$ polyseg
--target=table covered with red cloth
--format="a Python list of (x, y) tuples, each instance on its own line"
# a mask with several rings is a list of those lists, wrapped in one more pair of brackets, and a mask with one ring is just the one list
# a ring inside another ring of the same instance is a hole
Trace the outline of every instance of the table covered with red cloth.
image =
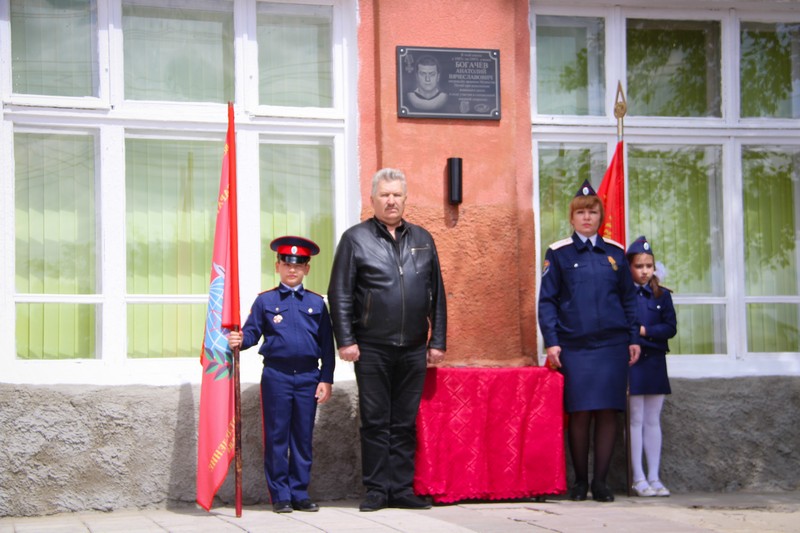
[(418, 437), (414, 489), (417, 494), (430, 495), (435, 503), (447, 503), (470, 499), (489, 500), (516, 499), (566, 492), (566, 473), (564, 443), (563, 378), (561, 374), (542, 367), (518, 367), (514, 368), (433, 368), (428, 370), (417, 422)]

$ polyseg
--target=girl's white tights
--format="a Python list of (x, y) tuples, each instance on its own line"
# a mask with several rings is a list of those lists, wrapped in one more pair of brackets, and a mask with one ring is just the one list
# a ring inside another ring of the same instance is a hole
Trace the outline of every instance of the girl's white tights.
[[(660, 457), (662, 444), (662, 434), (660, 424), (660, 415), (665, 395), (630, 395), (630, 431), (631, 459), (634, 482), (646, 479), (650, 481), (659, 480)], [(643, 450), (645, 455), (648, 469), (648, 473), (645, 477), (642, 460)]]

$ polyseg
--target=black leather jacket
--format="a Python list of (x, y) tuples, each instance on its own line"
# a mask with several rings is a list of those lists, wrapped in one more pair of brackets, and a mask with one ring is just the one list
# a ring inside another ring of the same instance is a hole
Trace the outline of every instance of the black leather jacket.
[(446, 299), (437, 252), (431, 234), (423, 228), (404, 221), (395, 231), (396, 241), (383, 224), (373, 217), (348, 229), (343, 235), (337, 248), (333, 264), (328, 295), (336, 340), (340, 348), (361, 342), (413, 347), (427, 344), (429, 348), (446, 350)]

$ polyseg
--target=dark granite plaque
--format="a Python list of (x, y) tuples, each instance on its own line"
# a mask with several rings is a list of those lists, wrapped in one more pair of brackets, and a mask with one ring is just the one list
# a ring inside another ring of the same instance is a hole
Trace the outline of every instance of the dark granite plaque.
[(451, 118), (497, 120), (501, 119), (499, 50), (438, 48), (397, 46), (397, 80), (398, 116), (406, 118)]

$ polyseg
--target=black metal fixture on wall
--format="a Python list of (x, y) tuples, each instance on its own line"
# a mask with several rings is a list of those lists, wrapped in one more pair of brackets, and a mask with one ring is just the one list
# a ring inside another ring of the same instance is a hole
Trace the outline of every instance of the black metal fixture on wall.
[(460, 204), (462, 201), (462, 158), (456, 157), (452, 157), (447, 159), (449, 200), (450, 204)]

